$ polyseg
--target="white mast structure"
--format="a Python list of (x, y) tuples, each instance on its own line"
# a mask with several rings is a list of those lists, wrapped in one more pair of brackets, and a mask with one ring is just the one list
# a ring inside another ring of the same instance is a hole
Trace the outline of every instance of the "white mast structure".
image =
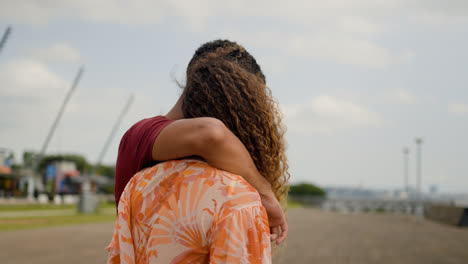
[(7, 41), (11, 33), (11, 26), (8, 26), (3, 35), (0, 41), (0, 54)]
[(34, 176), (33, 178), (34, 173), (39, 173), (39, 169), (40, 163), (44, 156), (51, 139), (53, 135), (69, 101), (73, 92), (78, 85), (80, 81), (84, 71), (83, 65), (79, 70), (74, 80), (70, 89), (67, 94), (51, 127), (49, 131), (38, 155), (33, 165), (32, 172), (28, 180), (28, 198), (32, 200), (33, 199), (34, 185)]
[(84, 213), (92, 213), (96, 211), (98, 206), (98, 202), (91, 191), (90, 177), (91, 176), (94, 177), (109, 147), (111, 142), (114, 137), (123, 118), (128, 111), (133, 101), (134, 97), (132, 94), (128, 99), (124, 107), (120, 113), (117, 120), (114, 125), (109, 136), (108, 137), (99, 155), (96, 163), (93, 168), (90, 176), (89, 175), (88, 175), (82, 185), (82, 188), (78, 205), (78, 211)]
[(421, 186), (421, 146), (423, 142), (423, 139), (419, 137), (415, 139), (417, 155), (417, 164), (416, 168), (417, 178), (417, 190), (418, 194), (417, 203), (417, 210), (416, 208), (417, 220), (419, 222), (421, 222), (423, 217), (423, 201)]

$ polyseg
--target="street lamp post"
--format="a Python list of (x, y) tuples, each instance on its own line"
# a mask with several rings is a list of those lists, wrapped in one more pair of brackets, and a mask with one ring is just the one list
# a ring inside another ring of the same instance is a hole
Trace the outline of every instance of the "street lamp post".
[(403, 156), (404, 169), (404, 189), (406, 193), (407, 196), (409, 196), (409, 192), (408, 177), (408, 166), (409, 154), (409, 150), (406, 146), (403, 150), (404, 158)]
[(416, 138), (415, 141), (417, 148), (417, 167), (416, 165), (417, 173), (417, 181), (418, 199), (418, 203), (416, 212), (417, 214), (417, 220), (419, 223), (422, 219), (423, 215), (422, 195), (421, 184), (421, 146), (423, 142), (423, 138)]

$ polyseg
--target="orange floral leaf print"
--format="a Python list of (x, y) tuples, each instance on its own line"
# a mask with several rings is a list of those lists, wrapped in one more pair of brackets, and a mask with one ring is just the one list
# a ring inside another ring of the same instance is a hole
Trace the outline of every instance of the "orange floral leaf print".
[(179, 160), (165, 162), (141, 171), (135, 175), (127, 185), (119, 202), (118, 215), (111, 243), (108, 247), (108, 263), (271, 263), (271, 251), (267, 215), (261, 204), (258, 194), (242, 177), (216, 169), (203, 162), (195, 160)]

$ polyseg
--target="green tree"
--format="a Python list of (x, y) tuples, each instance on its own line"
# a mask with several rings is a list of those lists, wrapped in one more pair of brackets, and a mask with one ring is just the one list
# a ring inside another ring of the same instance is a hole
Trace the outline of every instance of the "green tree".
[(82, 173), (90, 173), (92, 168), (92, 165), (88, 163), (85, 157), (81, 155), (75, 154), (60, 154), (56, 155), (50, 155), (44, 156), (39, 165), (39, 169), (44, 170), (47, 165), (55, 161), (70, 161), (75, 163), (77, 170), (81, 172)]
[(111, 178), (114, 178), (115, 176), (115, 166), (101, 165), (96, 169), (96, 174), (104, 176)]
[(319, 196), (323, 197), (326, 196), (326, 192), (321, 188), (315, 185), (308, 183), (299, 183), (301, 184), (291, 185), (290, 187), (289, 194), (297, 196), (303, 196), (307, 195), (310, 196)]
[(7, 158), (11, 163), (15, 163), (15, 156), (13, 152), (10, 152)]
[[(91, 174), (93, 169), (93, 164), (89, 163), (84, 156), (77, 154), (60, 154), (58, 155), (49, 155), (44, 157), (41, 162), (39, 166), (40, 170), (44, 170), (47, 165), (55, 161), (70, 161), (75, 163), (77, 170), (84, 174)], [(97, 167), (97, 168), (95, 173), (99, 175), (105, 176), (110, 178), (114, 178), (115, 172), (115, 166), (101, 165)]]
[(29, 168), (31, 169), (34, 165), (34, 163), (38, 156), (38, 153), (33, 151), (24, 151), (23, 154), (23, 165), (25, 168)]

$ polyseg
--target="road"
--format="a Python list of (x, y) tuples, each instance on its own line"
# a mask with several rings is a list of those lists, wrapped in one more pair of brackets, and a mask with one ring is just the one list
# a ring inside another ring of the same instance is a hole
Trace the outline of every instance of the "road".
[(344, 214), (306, 209), (297, 209), (289, 211), (289, 218), (290, 238), (285, 249), (279, 249), (275, 263), (325, 263), (329, 264), (338, 263), (347, 263), (366, 264), (371, 263), (388, 264), (400, 263), (417, 264), (421, 263), (460, 264), (468, 264), (468, 230), (428, 221), (417, 223), (415, 218), (401, 215), (357, 214)]
[[(276, 250), (274, 262), (278, 264), (327, 263), (354, 263), (358, 264), (377, 263), (382, 264), (393, 263), (408, 263), (412, 264), (425, 263), (464, 264), (468, 263), (468, 230), (426, 221), (419, 224), (412, 217), (393, 215), (358, 214), (342, 214), (309, 209), (298, 208), (289, 210), (289, 220), (290, 234), (286, 247), (281, 247)], [(48, 264), (61, 263), (104, 263), (106, 259), (105, 247), (108, 243), (112, 235), (113, 223), (99, 223), (82, 225), (4, 232), (0, 232), (0, 258), (3, 263), (21, 264), (26, 263)]]

